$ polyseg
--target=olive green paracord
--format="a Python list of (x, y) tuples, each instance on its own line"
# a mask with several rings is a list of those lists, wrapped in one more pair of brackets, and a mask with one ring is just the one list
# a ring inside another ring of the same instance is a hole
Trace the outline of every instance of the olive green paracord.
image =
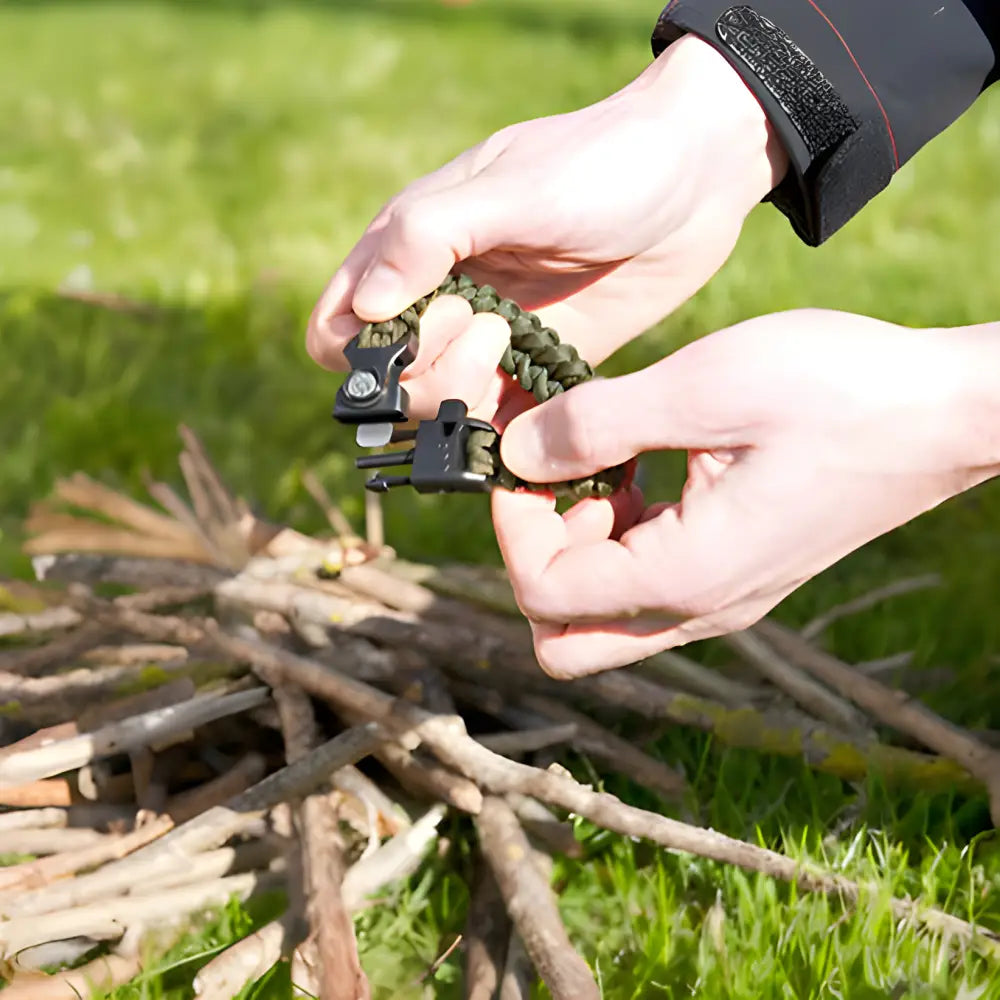
[[(468, 300), (475, 313), (493, 312), (507, 320), (511, 330), (510, 342), (500, 362), (501, 369), (514, 378), (523, 389), (531, 392), (539, 403), (594, 377), (593, 370), (571, 345), (561, 343), (555, 331), (542, 325), (537, 315), (523, 310), (512, 300), (502, 298), (491, 285), (478, 285), (465, 275), (450, 276), (431, 294), (419, 300), (394, 319), (366, 326), (359, 332), (360, 347), (389, 346), (410, 334), (419, 337), (420, 318), (437, 295), (455, 294)], [(532, 483), (518, 478), (503, 465), (499, 453), (500, 433), (473, 429), (469, 439), (468, 467), (471, 472), (485, 475), (490, 482), (507, 489), (522, 488), (577, 499), (610, 496), (624, 482), (625, 466), (619, 466), (579, 479), (547, 484)]]

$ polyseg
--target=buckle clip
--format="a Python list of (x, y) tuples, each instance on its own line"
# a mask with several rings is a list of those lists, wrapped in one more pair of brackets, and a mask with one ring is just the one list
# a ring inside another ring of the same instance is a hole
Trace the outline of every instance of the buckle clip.
[[(416, 358), (416, 339), (410, 335), (386, 347), (360, 347), (356, 336), (345, 346), (344, 353), (351, 366), (351, 372), (337, 392), (333, 416), (342, 423), (358, 425), (358, 444), (370, 439), (372, 446), (384, 444), (389, 440), (390, 425), (408, 420), (409, 396), (399, 383), (402, 372)], [(370, 429), (375, 436), (366, 436), (361, 429), (364, 425), (381, 425)]]
[(496, 433), (490, 424), (467, 416), (468, 410), (464, 401), (452, 399), (443, 401), (434, 420), (420, 421), (416, 430), (401, 430), (393, 432), (390, 442), (414, 441), (414, 446), (406, 451), (377, 453), (356, 459), (355, 464), (358, 469), (411, 466), (410, 475), (374, 475), (366, 484), (366, 489), (375, 492), (385, 492), (397, 486), (412, 486), (418, 493), (460, 493), (489, 492), (493, 486), (484, 474), (470, 472), (467, 468), (467, 450), (469, 435), (475, 429)]

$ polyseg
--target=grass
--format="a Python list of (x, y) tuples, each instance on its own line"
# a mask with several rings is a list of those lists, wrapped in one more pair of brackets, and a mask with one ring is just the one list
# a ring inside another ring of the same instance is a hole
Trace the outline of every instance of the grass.
[[(0, 3), (0, 496), (0, 571), (23, 573), (17, 531), (31, 501), (76, 468), (139, 493), (143, 469), (174, 480), (178, 421), (199, 430), (229, 480), (264, 511), (310, 531), (321, 523), (299, 480), (313, 467), (360, 524), (361, 494), (350, 436), (328, 419), (338, 380), (317, 369), (303, 352), (305, 318), (328, 276), (382, 202), (408, 181), (509, 122), (578, 107), (624, 83), (646, 60), (655, 4), (638, 0), (483, 0), (458, 11), (429, 0), (307, 3), (205, 1), (198, 3)], [(574, 939), (596, 970), (609, 1000), (692, 995), (739, 998), (1000, 998), (1000, 975), (969, 954), (950, 958), (944, 945), (895, 926), (877, 900), (851, 914), (762, 878), (659, 852), (581, 826), (588, 857), (556, 868), (561, 904)], [(989, 96), (899, 174), (888, 192), (820, 250), (798, 245), (782, 219), (766, 207), (754, 214), (733, 257), (713, 282), (645, 338), (608, 362), (608, 373), (635, 368), (690, 339), (761, 312), (812, 304), (857, 311), (917, 326), (985, 321), (1000, 318), (1000, 288), (993, 273), (1000, 248), (1000, 201), (994, 193), (1000, 134), (995, 96)], [(694, 791), (681, 816), (877, 879), (885, 891), (913, 892), (1000, 929), (1000, 853), (981, 800), (887, 794), (874, 780), (857, 787), (811, 773), (803, 764), (723, 751), (702, 735), (673, 730), (656, 737), (654, 750), (689, 774)], [(1000, 728), (1000, 621), (994, 613), (1000, 575), (1000, 494), (991, 483), (864, 548), (797, 592), (778, 611), (793, 624), (868, 586), (912, 572), (939, 571), (947, 583), (939, 590), (902, 597), (834, 627), (830, 646), (853, 661), (914, 648), (918, 667), (947, 669), (926, 697), (961, 725)], [(422, 995), (458, 998), (458, 952), (421, 986), (414, 986), (463, 926), (468, 865), (465, 821), (454, 820), (448, 855), (357, 922), (361, 950), (379, 999)], [(485, 508), (476, 498), (418, 498), (402, 493), (386, 500), (388, 538), (407, 558), (498, 560)], [(187, 997), (198, 963), (261, 917), (232, 906), (165, 956), (173, 968), (117, 992), (118, 1000)], [(59, 295), (67, 287), (122, 294), (156, 307), (151, 315), (131, 316), (87, 307)], [(679, 488), (675, 456), (651, 462), (651, 492), (667, 496)], [(633, 801), (656, 804), (644, 790), (616, 780), (607, 786)], [(287, 996), (287, 977), (277, 973), (253, 995)], [(601, 782), (582, 758), (569, 759), (583, 779)], [(690, 651), (710, 663), (716, 651), (708, 645)]]

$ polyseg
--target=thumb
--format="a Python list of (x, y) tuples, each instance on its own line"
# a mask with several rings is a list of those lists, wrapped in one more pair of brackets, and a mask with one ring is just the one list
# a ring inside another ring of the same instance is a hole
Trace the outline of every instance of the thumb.
[(357, 285), (352, 303), (355, 314), (365, 321), (378, 322), (399, 314), (414, 302), (434, 289), (458, 261), (482, 254), (513, 237), (517, 218), (524, 218), (523, 194), (511, 185), (481, 175), (444, 189), (403, 200), (394, 207), (375, 247), (372, 259)]
[(720, 449), (749, 443), (745, 422), (734, 419), (739, 402), (713, 390), (711, 377), (693, 370), (682, 351), (634, 374), (582, 383), (515, 417), (501, 435), (501, 459), (514, 474), (532, 483), (554, 482), (585, 476), (624, 462), (646, 451), (669, 449)]

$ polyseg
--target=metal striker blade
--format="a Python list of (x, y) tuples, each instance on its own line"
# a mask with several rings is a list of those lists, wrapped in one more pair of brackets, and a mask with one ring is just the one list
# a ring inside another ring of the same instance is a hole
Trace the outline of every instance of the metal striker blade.
[(388, 422), (381, 423), (359, 424), (356, 433), (356, 443), (359, 447), (366, 448), (382, 447), (390, 442), (393, 430), (393, 424)]

